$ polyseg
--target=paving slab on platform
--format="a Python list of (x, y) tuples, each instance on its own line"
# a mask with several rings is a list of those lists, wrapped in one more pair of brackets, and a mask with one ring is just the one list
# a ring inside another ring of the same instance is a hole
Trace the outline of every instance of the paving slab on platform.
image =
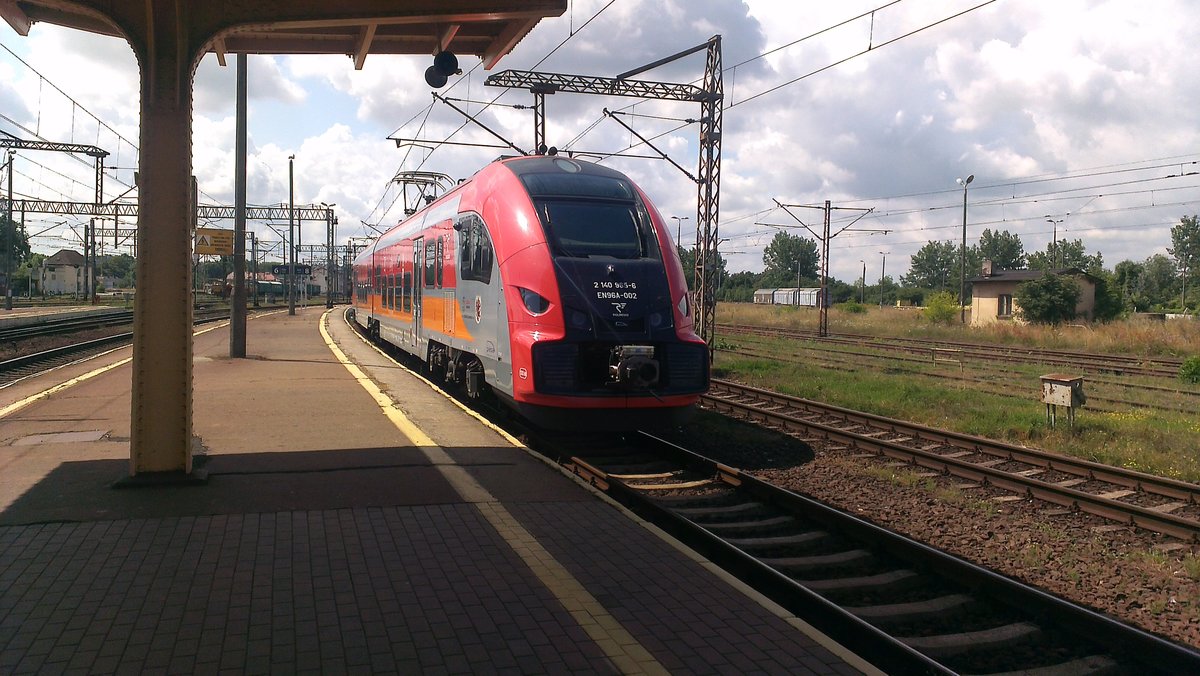
[[(322, 338), (315, 309), (250, 321), (247, 359), (228, 360), (226, 330), (209, 331), (196, 338), (194, 425), (198, 460), (210, 477), (205, 485), (114, 490), (110, 484), (128, 474), (129, 368), (121, 365), (0, 417), (0, 674), (64, 671), (388, 673), (855, 673), (865, 665), (625, 512), (475, 419), (362, 342), (334, 314), (328, 323), (331, 339), (394, 403), (386, 413)], [(417, 431), (401, 431), (399, 417)]]

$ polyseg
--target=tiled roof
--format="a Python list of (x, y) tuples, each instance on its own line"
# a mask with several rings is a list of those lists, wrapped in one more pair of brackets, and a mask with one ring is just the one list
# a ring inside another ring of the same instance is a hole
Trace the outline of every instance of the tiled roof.
[(1066, 275), (1079, 275), (1095, 281), (1093, 277), (1085, 272), (1076, 268), (1067, 268), (1052, 270), (994, 270), (990, 276), (979, 276), (966, 280), (972, 283), (1001, 282), (1021, 282), (1039, 279), (1049, 272)]
[(84, 257), (80, 252), (63, 249), (45, 259), (44, 265), (51, 266), (80, 266), (84, 265)]

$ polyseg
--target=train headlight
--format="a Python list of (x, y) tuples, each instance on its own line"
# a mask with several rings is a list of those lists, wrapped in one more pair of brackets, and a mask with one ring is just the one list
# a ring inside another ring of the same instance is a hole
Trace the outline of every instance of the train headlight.
[(537, 293), (521, 287), (517, 287), (522, 299), (524, 305), (528, 312), (534, 315), (540, 315), (545, 313), (549, 308), (549, 301)]
[(573, 329), (584, 330), (591, 330), (591, 320), (588, 313), (579, 311), (568, 307), (568, 318), (570, 325)]
[(682, 316), (688, 316), (689, 312), (689, 296), (685, 293), (677, 305), (677, 308)]

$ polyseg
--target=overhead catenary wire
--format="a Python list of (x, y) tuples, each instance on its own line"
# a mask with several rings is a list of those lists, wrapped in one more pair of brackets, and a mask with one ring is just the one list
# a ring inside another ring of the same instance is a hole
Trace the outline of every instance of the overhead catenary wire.
[[(534, 64), (534, 70), (566, 44), (570, 40), (614, 4), (616, 0), (610, 0), (576, 30), (573, 25), (573, 20), (568, 36)], [(440, 143), (435, 143), (434, 148), (417, 166), (415, 170), (419, 170), (427, 164), (437, 148), (457, 135), (468, 123), (464, 122), (454, 130)], [(379, 208), (387, 198), (388, 192), (393, 183), (390, 179), (379, 201), (367, 218), (368, 221), (374, 221)], [(417, 137), (424, 128), (435, 104), (431, 103), (424, 111), (425, 117), (417, 132)], [(469, 82), (470, 75), (478, 68), (478, 64), (451, 85), (450, 90), (466, 79)], [(506, 94), (507, 90), (499, 92), (490, 102), (481, 104), (484, 111)], [(380, 220), (386, 217), (401, 196), (397, 194), (392, 200), (388, 207), (381, 215)], [(422, 114), (417, 112), (406, 124), (393, 131), (393, 136)], [(398, 173), (411, 154), (411, 146), (401, 161), (396, 173)]]

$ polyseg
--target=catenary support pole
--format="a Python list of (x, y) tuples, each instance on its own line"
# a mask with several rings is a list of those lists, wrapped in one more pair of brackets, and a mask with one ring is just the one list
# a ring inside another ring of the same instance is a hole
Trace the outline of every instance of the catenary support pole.
[(244, 358), (246, 354), (247, 329), (245, 235), (246, 228), (247, 170), (247, 55), (242, 53), (236, 56), (236, 85), (235, 198), (233, 284), (231, 299), (231, 318), (229, 356), (233, 358)]

